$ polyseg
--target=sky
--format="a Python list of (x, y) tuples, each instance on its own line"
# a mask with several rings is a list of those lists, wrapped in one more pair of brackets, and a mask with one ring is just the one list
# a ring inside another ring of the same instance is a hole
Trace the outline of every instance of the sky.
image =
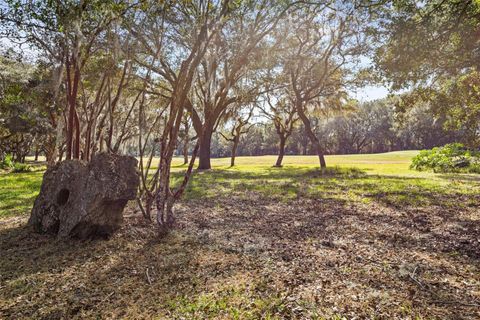
[(385, 98), (389, 93), (389, 91), (387, 87), (383, 86), (366, 86), (362, 88), (358, 88), (355, 92), (350, 92), (351, 96), (358, 100), (363, 102), (375, 100)]

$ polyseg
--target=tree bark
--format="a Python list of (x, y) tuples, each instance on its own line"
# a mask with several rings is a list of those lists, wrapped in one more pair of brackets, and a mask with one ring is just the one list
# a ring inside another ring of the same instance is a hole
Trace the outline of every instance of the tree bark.
[(237, 149), (239, 142), (239, 136), (238, 136), (234, 138), (232, 150), (231, 155), (231, 167), (233, 167), (235, 165), (235, 161)]
[(213, 128), (209, 126), (205, 126), (205, 129), (201, 137), (199, 155), (199, 162), (198, 169), (201, 170), (206, 170), (211, 169), (211, 141), (213, 132)]
[(184, 165), (188, 163), (188, 139), (185, 139), (183, 149), (184, 163), (183, 163)]
[(74, 112), (74, 121), (75, 133), (74, 153), (74, 159), (80, 159), (80, 124), (77, 112), (76, 113), (76, 109)]
[[(80, 83), (80, 71), (78, 67), (76, 59), (74, 57), (71, 62), (67, 56), (66, 64), (67, 76), (67, 101), (69, 109), (68, 115), (67, 134), (67, 143), (66, 158), (67, 160), (72, 159), (72, 152), (73, 154), (73, 158), (78, 159), (79, 156), (73, 148), (74, 148), (73, 142), (74, 138), (75, 127), (80, 128), (75, 124), (76, 110), (76, 103), (79, 81)], [(71, 67), (75, 68), (74, 69), (74, 74), (72, 80), (71, 73)], [(79, 137), (79, 132), (77, 134)], [(77, 119), (78, 122), (78, 116)]]
[(275, 167), (281, 167), (284, 155), (286, 140), (287, 139), (283, 136), (280, 136), (279, 152), (277, 160), (276, 159)]
[(72, 104), (69, 100), (69, 110), (68, 115), (67, 130), (67, 134), (66, 155), (66, 159), (68, 160), (72, 159), (72, 150), (73, 142), (74, 122), (74, 104)]
[(90, 161), (90, 154), (91, 144), (92, 124), (90, 120), (89, 123), (87, 125), (86, 135), (85, 150), (85, 159), (86, 161)]
[(189, 128), (188, 117), (187, 120), (184, 124), (185, 128), (183, 147), (184, 165), (188, 164), (188, 154), (189, 132)]
[(317, 155), (319, 159), (320, 166), (323, 170), (324, 169), (326, 168), (326, 164), (323, 150), (320, 144), (319, 140), (313, 131), (310, 121), (306, 115), (304, 111), (300, 101), (296, 101), (296, 106), (297, 112), (304, 125), (306, 135), (308, 136)]
[(45, 155), (47, 166), (48, 167), (52, 166), (55, 162), (56, 158), (56, 142), (55, 137), (51, 136), (49, 136), (45, 145), (43, 151)]
[(319, 158), (320, 165), (321, 169), (325, 169), (326, 167), (326, 163), (323, 150), (320, 145), (317, 138), (317, 142), (313, 145), (315, 145), (316, 152)]

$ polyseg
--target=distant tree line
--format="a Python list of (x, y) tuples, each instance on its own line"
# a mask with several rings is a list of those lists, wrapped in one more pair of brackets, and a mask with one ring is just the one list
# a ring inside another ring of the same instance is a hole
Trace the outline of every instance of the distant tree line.
[[(327, 154), (380, 153), (401, 150), (411, 150), (428, 149), (456, 141), (463, 141), (468, 140), (464, 130), (449, 127), (446, 118), (436, 116), (429, 104), (420, 103), (404, 112), (397, 110), (402, 97), (398, 96), (370, 102), (358, 103), (355, 108), (319, 121), (312, 120), (318, 135), (325, 137), (322, 146)], [(281, 142), (272, 120), (259, 118), (249, 131), (242, 135), (235, 154), (243, 156), (276, 155), (279, 151)], [(309, 155), (316, 154), (301, 124), (297, 123), (293, 128), (290, 136), (286, 139), (285, 154), (290, 155)], [(231, 144), (223, 138), (221, 134), (215, 134), (212, 143), (212, 157), (227, 157), (231, 155)]]

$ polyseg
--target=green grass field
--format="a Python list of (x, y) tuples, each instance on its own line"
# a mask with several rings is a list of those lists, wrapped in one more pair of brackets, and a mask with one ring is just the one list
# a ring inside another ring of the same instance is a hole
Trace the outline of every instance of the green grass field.
[[(369, 171), (374, 174), (397, 174), (419, 176), (426, 176), (423, 174), (409, 170), (410, 161), (419, 151), (401, 151), (399, 152), (393, 152), (377, 154), (334, 155), (326, 156), (327, 165), (330, 167), (338, 166), (345, 167), (355, 167), (360, 169)], [(235, 170), (262, 170), (270, 168), (275, 162), (277, 157), (273, 155), (249, 157), (237, 157)], [(314, 168), (318, 167), (318, 158), (315, 156), (308, 156), (297, 155), (293, 156), (285, 156), (283, 163), (283, 169), (308, 168)], [(219, 169), (230, 169), (230, 158), (221, 158), (217, 159), (212, 159), (212, 167)], [(180, 159), (176, 159), (177, 162), (173, 162), (178, 166)]]
[[(186, 198), (210, 197), (231, 192), (242, 192), (248, 190), (260, 192), (267, 196), (277, 196), (281, 201), (304, 196), (319, 198), (330, 198), (354, 201), (369, 202), (374, 200), (388, 204), (399, 205), (428, 205), (433, 204), (458, 205), (457, 196), (478, 194), (480, 190), (480, 177), (476, 175), (444, 174), (436, 174), (432, 172), (420, 172), (409, 169), (410, 161), (417, 151), (404, 151), (380, 154), (327, 156), (328, 169), (324, 174), (318, 169), (317, 158), (313, 156), (286, 156), (283, 168), (275, 168), (270, 165), (275, 162), (275, 156), (247, 157), (239, 157), (235, 168), (229, 168), (229, 158), (213, 160), (213, 171), (203, 172), (195, 176), (187, 192)], [(463, 205), (470, 205), (468, 200)]]
[[(480, 176), (472, 174), (438, 174), (430, 172), (420, 172), (409, 169), (411, 159), (418, 151), (403, 151), (378, 154), (346, 155), (334, 155), (325, 157), (329, 168), (324, 174), (318, 170), (317, 156), (285, 156), (283, 168), (271, 167), (277, 156), (238, 157), (234, 168), (230, 168), (230, 158), (212, 159), (213, 170), (204, 172), (195, 172), (185, 198), (213, 197), (233, 192), (241, 193), (247, 190), (260, 192), (267, 196), (287, 200), (301, 196), (328, 198), (365, 202), (376, 201), (396, 205), (413, 205), (439, 203), (446, 205), (460, 205), (455, 199), (463, 195), (474, 195), (480, 193)], [(42, 172), (37, 171), (28, 173), (18, 173), (0, 174), (0, 217), (28, 213), (40, 188)], [(176, 158), (173, 165), (174, 177), (180, 178), (185, 166), (180, 164), (182, 159)], [(476, 199), (469, 197), (462, 205), (468, 205)]]

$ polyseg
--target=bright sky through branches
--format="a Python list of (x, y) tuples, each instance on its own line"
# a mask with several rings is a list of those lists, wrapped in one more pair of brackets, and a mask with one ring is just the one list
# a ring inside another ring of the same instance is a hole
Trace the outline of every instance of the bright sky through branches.
[(352, 97), (360, 101), (370, 101), (385, 98), (389, 93), (389, 89), (383, 86), (366, 86), (362, 88), (359, 88), (355, 91), (350, 93)]

